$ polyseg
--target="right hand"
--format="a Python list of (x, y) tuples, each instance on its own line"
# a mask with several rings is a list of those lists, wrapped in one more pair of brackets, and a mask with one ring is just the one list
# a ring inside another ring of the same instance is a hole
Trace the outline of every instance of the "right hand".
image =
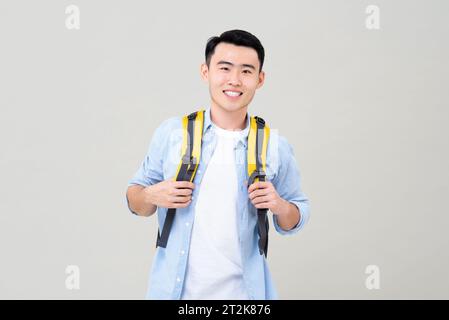
[(191, 203), (192, 199), (192, 193), (195, 186), (192, 182), (188, 181), (175, 181), (171, 179), (170, 180), (166, 180), (156, 184), (149, 186), (145, 188), (146, 200), (151, 203), (159, 207), (170, 208), (185, 208)]

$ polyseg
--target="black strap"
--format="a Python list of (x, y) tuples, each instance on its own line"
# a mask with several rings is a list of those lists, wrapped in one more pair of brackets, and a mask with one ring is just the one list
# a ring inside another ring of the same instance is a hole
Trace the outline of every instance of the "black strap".
[[(194, 132), (194, 125), (197, 114), (197, 111), (188, 116), (188, 138), (186, 152), (182, 158), (182, 164), (175, 181), (190, 181), (194, 173), (195, 166), (197, 161), (192, 155), (193, 150)], [(169, 208), (167, 212), (162, 231), (161, 235), (159, 231), (157, 236), (156, 247), (161, 247), (166, 248), (171, 228), (172, 227), (176, 211), (176, 208)]]
[[(262, 162), (261, 155), (262, 157), (262, 148), (263, 144), (264, 134), (265, 121), (259, 117), (255, 117), (257, 125), (256, 146), (256, 171), (252, 173), (252, 174), (248, 182), (248, 187), (252, 184), (256, 175), (259, 179), (259, 181), (265, 181), (265, 172), (264, 172), (261, 164)], [(257, 209), (258, 222), (258, 226), (259, 242), (258, 242), (260, 254), (264, 254), (267, 258), (268, 242), (269, 226), (267, 213), (268, 209)]]

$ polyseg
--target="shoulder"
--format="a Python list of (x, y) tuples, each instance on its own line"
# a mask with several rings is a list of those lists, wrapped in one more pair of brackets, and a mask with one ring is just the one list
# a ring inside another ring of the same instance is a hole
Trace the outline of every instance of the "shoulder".
[(163, 152), (171, 139), (170, 135), (174, 132), (176, 132), (176, 128), (181, 126), (181, 117), (171, 117), (164, 120), (153, 130), (149, 146), (148, 153), (159, 152)]
[(292, 148), (287, 138), (279, 133), (279, 130), (270, 130), (270, 135), (267, 152), (267, 175), (272, 178), (278, 175), (281, 168), (287, 166), (287, 164), (291, 159), (293, 153)]
[(290, 144), (288, 140), (285, 136), (279, 135), (278, 138), (279, 141), (278, 142), (279, 146), (280, 154), (289, 155), (293, 153), (293, 149), (291, 144)]
[(187, 112), (177, 116), (173, 116), (164, 120), (158, 127), (156, 130), (156, 134), (160, 136), (161, 136), (162, 134), (164, 139), (168, 139), (169, 141), (176, 140), (182, 138), (183, 125), (182, 124), (184, 116), (188, 116), (191, 112)]
[(293, 149), (287, 138), (279, 133), (278, 130), (271, 130), (270, 133), (269, 143), (268, 147), (268, 151), (270, 155), (280, 160), (283, 158), (290, 156), (293, 152)]
[(152, 139), (155, 143), (162, 144), (166, 144), (167, 142), (173, 134), (175, 132), (180, 130), (182, 126), (181, 125), (181, 117), (171, 117), (162, 121), (156, 128), (153, 133), (153, 135)]
[(188, 112), (182, 113), (177, 116), (173, 116), (164, 120), (159, 126), (157, 129), (159, 131), (169, 132), (174, 130), (181, 129), (182, 129), (182, 122), (183, 118), (193, 112), (192, 110), (192, 112)]
[(181, 124), (182, 120), (180, 119), (183, 117), (179, 116), (175, 116), (166, 119), (160, 123), (160, 124), (156, 130), (157, 131), (165, 133), (168, 133), (179, 128), (181, 128)]

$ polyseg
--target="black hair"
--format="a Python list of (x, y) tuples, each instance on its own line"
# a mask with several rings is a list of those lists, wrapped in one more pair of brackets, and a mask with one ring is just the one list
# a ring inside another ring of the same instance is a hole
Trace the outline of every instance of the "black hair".
[(257, 37), (247, 31), (235, 29), (236, 30), (230, 30), (222, 33), (219, 37), (215, 36), (208, 39), (206, 46), (205, 53), (205, 58), (207, 66), (209, 67), (211, 58), (215, 50), (215, 47), (221, 42), (233, 44), (239, 46), (243, 46), (253, 48), (257, 53), (260, 64), (259, 73), (262, 69), (265, 54), (263, 46)]

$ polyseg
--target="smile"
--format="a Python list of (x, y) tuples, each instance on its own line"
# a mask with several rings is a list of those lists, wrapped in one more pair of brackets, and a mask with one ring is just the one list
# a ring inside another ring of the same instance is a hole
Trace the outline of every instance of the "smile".
[(224, 92), (223, 90), (224, 94), (230, 97), (237, 97), (242, 95), (243, 94), (242, 92), (234, 91), (224, 90)]

